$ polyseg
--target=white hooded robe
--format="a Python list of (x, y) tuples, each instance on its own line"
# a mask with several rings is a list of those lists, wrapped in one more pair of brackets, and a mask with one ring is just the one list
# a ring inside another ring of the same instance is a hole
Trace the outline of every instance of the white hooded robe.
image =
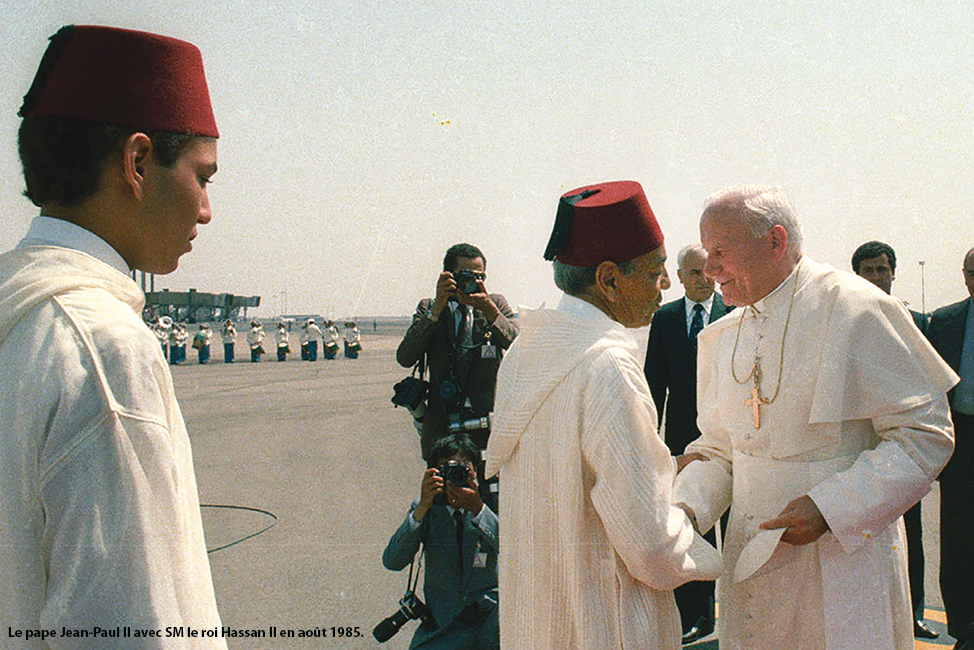
[[(85, 253), (61, 247), (37, 246), (12, 250), (0, 256), (0, 449), (0, 625), (4, 629), (55, 629), (58, 638), (20, 643), (17, 648), (226, 648), (223, 638), (165, 638), (167, 626), (213, 629), (220, 626), (204, 539), (189, 439), (175, 398), (170, 372), (155, 337), (140, 317), (145, 298), (131, 278)], [(95, 628), (130, 627), (132, 637), (92, 639), (59, 636), (63, 627), (91, 631)], [(136, 630), (162, 630), (161, 638), (134, 638)]]
[(499, 473), (502, 536), (499, 565), (501, 647), (505, 650), (550, 650), (677, 649), (680, 645), (680, 620), (671, 589), (687, 581), (713, 579), (721, 569), (717, 551), (693, 531), (685, 513), (669, 504), (676, 465), (657, 432), (657, 414), (636, 353), (638, 344), (628, 330), (585, 301), (565, 295), (558, 310), (519, 310), (520, 334), (505, 357), (498, 374), (496, 407), (487, 452), (487, 475)]

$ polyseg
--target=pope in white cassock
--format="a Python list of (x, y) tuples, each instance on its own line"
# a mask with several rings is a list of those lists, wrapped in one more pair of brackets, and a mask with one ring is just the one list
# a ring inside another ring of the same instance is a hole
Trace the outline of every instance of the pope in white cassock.
[(700, 220), (701, 241), (708, 254), (705, 273), (719, 283), (726, 303), (747, 308), (704, 329), (698, 338), (698, 407), (701, 436), (686, 451), (708, 460), (690, 462), (678, 477), (675, 497), (692, 511), (700, 530), (708, 530), (730, 506), (730, 519), (725, 541), (718, 630), (721, 650), (845, 650), (913, 650), (913, 631), (902, 514), (924, 496), (953, 451), (953, 433), (945, 394), (958, 379), (921, 335), (903, 304), (857, 276), (817, 263), (802, 254), (800, 227), (789, 202), (779, 189), (761, 186), (738, 186), (709, 197)]
[(694, 531), (686, 513), (670, 504), (676, 464), (656, 430), (657, 414), (637, 354), (637, 343), (630, 329), (647, 326), (661, 299), (661, 289), (668, 287), (662, 234), (639, 183), (626, 181), (579, 188), (562, 197), (546, 259), (555, 259), (555, 282), (565, 293), (556, 310), (519, 310), (521, 332), (499, 368), (493, 429), (487, 448), (487, 475), (499, 474), (504, 533), (499, 554), (500, 636), (502, 649), (607, 650), (629, 648), (674, 650), (680, 646), (681, 625), (671, 589), (690, 580), (714, 579), (721, 567), (718, 552)]

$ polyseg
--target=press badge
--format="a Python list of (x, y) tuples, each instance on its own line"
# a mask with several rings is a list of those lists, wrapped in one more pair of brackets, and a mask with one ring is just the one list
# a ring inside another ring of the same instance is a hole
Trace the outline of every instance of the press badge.
[(484, 550), (481, 544), (480, 540), (478, 540), (477, 549), (473, 559), (473, 568), (486, 568), (488, 554)]
[(494, 359), (498, 358), (498, 353), (497, 346), (492, 344), (488, 344), (481, 347), (481, 359)]

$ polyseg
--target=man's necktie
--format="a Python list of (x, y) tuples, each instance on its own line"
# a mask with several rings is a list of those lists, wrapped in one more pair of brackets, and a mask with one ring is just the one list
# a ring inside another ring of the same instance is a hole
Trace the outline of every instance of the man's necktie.
[(460, 316), (456, 332), (456, 340), (463, 346), (468, 346), (471, 338), (470, 335), (470, 312), (468, 307), (464, 305), (460, 305), (458, 308)]
[(704, 328), (703, 317), (703, 307), (700, 303), (696, 303), (693, 308), (693, 314), (689, 332), (689, 338), (695, 340), (698, 334)]
[(463, 566), (463, 559), (464, 555), (463, 550), (463, 510), (456, 510), (454, 513), (454, 517), (456, 525), (456, 538), (459, 556), (459, 562), (462, 572)]

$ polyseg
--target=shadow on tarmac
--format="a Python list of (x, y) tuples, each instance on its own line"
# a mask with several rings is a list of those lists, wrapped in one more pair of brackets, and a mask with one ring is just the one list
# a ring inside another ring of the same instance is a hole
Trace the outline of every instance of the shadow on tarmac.
[[(927, 608), (925, 612), (925, 620), (930, 628), (939, 634), (938, 639), (928, 640), (914, 639), (914, 650), (939, 650), (946, 647), (952, 647), (957, 640), (947, 634), (945, 613), (941, 610)], [(683, 648), (695, 650), (718, 650), (719, 643), (715, 634), (705, 639), (691, 644), (684, 645)]]

